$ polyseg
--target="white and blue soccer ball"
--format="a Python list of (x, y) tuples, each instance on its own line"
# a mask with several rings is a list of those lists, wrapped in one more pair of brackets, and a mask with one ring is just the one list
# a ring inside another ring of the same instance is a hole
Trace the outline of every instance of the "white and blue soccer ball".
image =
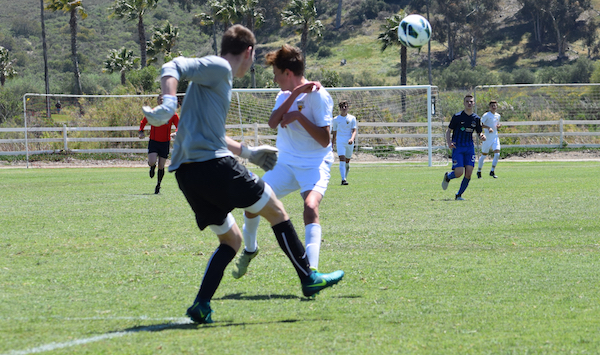
[(410, 48), (419, 48), (428, 43), (431, 37), (432, 31), (430, 24), (423, 16), (416, 14), (412, 14), (403, 18), (398, 27), (398, 39), (403, 46)]

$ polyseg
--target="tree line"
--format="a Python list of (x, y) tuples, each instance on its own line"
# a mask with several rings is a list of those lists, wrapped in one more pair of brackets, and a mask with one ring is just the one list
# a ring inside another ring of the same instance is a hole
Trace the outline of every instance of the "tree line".
[[(518, 8), (513, 11), (502, 7), (502, 3), (496, 0), (296, 0), (167, 0), (170, 7), (178, 7), (194, 15), (191, 25), (212, 38), (211, 45), (214, 53), (218, 54), (217, 39), (225, 29), (235, 23), (241, 23), (255, 31), (258, 37), (268, 37), (274, 33), (284, 36), (297, 32), (300, 36), (300, 46), (304, 54), (334, 45), (338, 33), (371, 20), (381, 20), (382, 24), (377, 38), (383, 51), (392, 46), (401, 47), (397, 39), (397, 25), (404, 16), (413, 13), (427, 15), (434, 29), (433, 39), (444, 46), (443, 57), (438, 54), (432, 59), (438, 69), (446, 68), (460, 58), (467, 57), (472, 71), (477, 67), (478, 53), (501, 39), (510, 40), (514, 33), (504, 33), (499, 28), (506, 28), (509, 21), (523, 23), (521, 35), (529, 35), (528, 49), (535, 52), (553, 49), (557, 54), (558, 61), (566, 59), (570, 43), (583, 40), (590, 58), (598, 53), (597, 15), (589, 0), (518, 0)], [(182, 53), (176, 49), (181, 29), (167, 21), (161, 26), (154, 27), (148, 35), (145, 19), (156, 10), (160, 0), (114, 0), (107, 9), (107, 18), (136, 24), (138, 50), (123, 47), (111, 49), (104, 60), (102, 70), (107, 73), (120, 73), (120, 83), (125, 86), (128, 73), (142, 70), (150, 65), (157, 66)], [(79, 64), (81, 56), (78, 52), (78, 25), (88, 17), (84, 0), (40, 0), (42, 30), (45, 12), (68, 14), (73, 82), (71, 94), (83, 94)], [(8, 49), (2, 46), (0, 37), (0, 83), (3, 87), (6, 81), (19, 75), (18, 66)], [(405, 48), (400, 48), (401, 84), (407, 83), (407, 57)], [(243, 82), (248, 86), (256, 86), (256, 70), (251, 70), (252, 79)], [(335, 75), (323, 72), (315, 75), (327, 78)], [(331, 24), (324, 27), (322, 19), (332, 19)], [(46, 58), (43, 66), (48, 73)], [(332, 82), (342, 82), (333, 78)]]

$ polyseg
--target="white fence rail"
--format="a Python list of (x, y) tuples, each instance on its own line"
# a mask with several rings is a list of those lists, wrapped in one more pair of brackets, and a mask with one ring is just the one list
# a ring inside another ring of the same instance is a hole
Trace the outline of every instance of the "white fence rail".
[[(137, 136), (138, 126), (102, 127), (69, 127), (65, 125), (61, 127), (27, 127), (27, 133), (37, 133), (55, 132), (56, 137), (32, 138), (33, 134), (26, 141), (25, 136), (25, 128), (0, 128), (0, 137), (5, 133), (22, 133), (23, 138), (0, 138), (0, 155), (26, 155), (25, 144), (38, 143), (42, 145), (54, 146), (53, 149), (47, 149), (29, 150), (29, 154), (38, 154), (64, 152), (95, 153), (147, 153), (147, 148), (117, 148), (79, 149), (69, 148), (69, 143), (84, 142), (117, 143), (130, 143), (144, 141), (149, 139), (140, 140)], [(561, 120), (551, 121), (535, 121), (503, 122), (500, 131), (500, 138), (503, 147), (559, 148), (566, 146), (579, 148), (581, 147), (600, 148), (600, 144), (592, 143), (600, 140), (600, 124), (600, 120)], [(373, 147), (361, 145), (361, 139), (370, 138), (380, 138), (384, 139), (395, 138), (428, 138), (428, 133), (408, 133), (372, 134), (360, 133), (360, 127), (427, 127), (427, 122), (420, 123), (414, 122), (365, 122), (359, 124), (359, 132), (357, 138), (357, 148), (371, 151)], [(227, 125), (227, 129), (243, 133), (231, 136), (235, 140), (250, 142), (257, 146), (260, 142), (271, 141), (273, 145), (277, 135), (269, 134), (261, 134), (261, 131), (268, 131), (270, 127), (266, 124), (255, 124)], [(559, 128), (555, 131), (542, 132), (524, 133), (504, 133), (507, 127), (517, 126), (530, 126), (534, 128), (542, 126), (554, 126)], [(133, 137), (106, 137), (100, 134), (96, 137), (71, 137), (69, 133), (80, 132), (115, 132), (118, 131), (130, 131)], [(557, 142), (548, 144), (510, 144), (506, 142), (509, 138), (527, 138), (529, 137), (546, 137)], [(590, 139), (591, 143), (565, 144), (567, 137), (599, 137)], [(565, 126), (581, 126), (598, 127), (590, 130), (566, 130)], [(400, 146), (394, 150), (428, 150), (427, 146), (408, 147)], [(448, 123), (432, 122), (432, 127), (446, 127)], [(443, 138), (443, 134), (432, 134), (432, 138)], [(446, 147), (432, 147), (437, 150)], [(56, 147), (56, 143), (60, 143), (60, 148)]]

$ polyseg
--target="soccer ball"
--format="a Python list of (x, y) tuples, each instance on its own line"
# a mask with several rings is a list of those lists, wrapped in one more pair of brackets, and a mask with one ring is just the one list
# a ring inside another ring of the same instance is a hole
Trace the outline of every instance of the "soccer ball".
[(414, 14), (404, 17), (398, 27), (398, 39), (403, 46), (410, 48), (419, 48), (428, 43), (431, 37), (431, 27), (428, 21), (423, 16)]

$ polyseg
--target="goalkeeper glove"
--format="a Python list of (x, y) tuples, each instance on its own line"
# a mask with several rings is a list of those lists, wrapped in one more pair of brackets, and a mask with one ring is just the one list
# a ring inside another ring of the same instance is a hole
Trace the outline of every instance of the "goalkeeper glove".
[(177, 97), (172, 95), (163, 95), (163, 103), (155, 108), (151, 108), (148, 106), (143, 106), (142, 110), (146, 118), (151, 125), (156, 127), (161, 126), (167, 123), (172, 116), (176, 113), (177, 105)]
[(277, 161), (277, 148), (268, 145), (264, 145), (257, 147), (247, 147), (242, 144), (241, 149), (240, 157), (248, 159), (252, 163), (257, 165), (266, 171), (272, 170), (275, 165)]

